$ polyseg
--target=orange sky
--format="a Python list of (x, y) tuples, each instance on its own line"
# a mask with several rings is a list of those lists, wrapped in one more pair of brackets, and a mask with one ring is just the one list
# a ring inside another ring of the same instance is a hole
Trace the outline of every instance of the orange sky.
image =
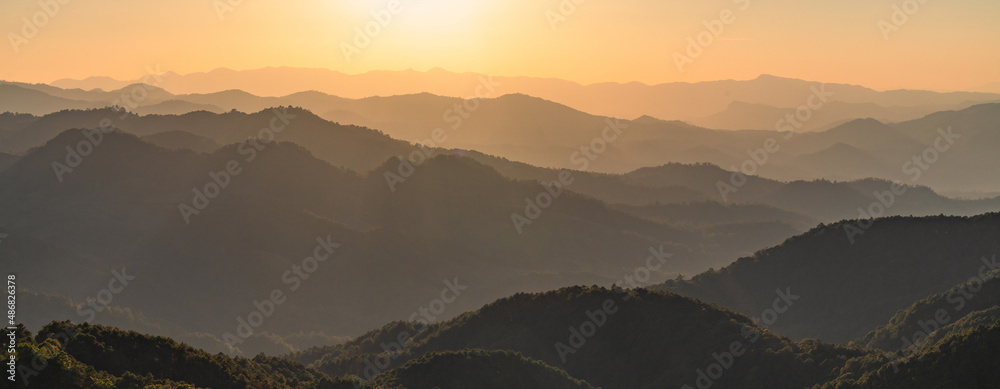
[[(391, 0), (149, 0), (41, 0), (55, 5), (47, 15), (37, 1), (7, 1), (0, 5), (0, 25), (8, 39), (0, 48), (0, 79), (40, 82), (100, 75), (129, 80), (143, 75), (147, 66), (159, 64), (162, 69), (186, 74), (222, 67), (246, 69), (274, 66), (329, 68), (347, 73), (440, 67), (450, 70), (509, 75), (556, 77), (584, 83), (609, 81), (653, 83), (726, 79), (751, 79), (762, 73), (812, 80), (859, 84), (879, 89), (907, 88), (944, 90), (967, 89), (1000, 80), (1000, 29), (995, 22), (1000, 14), (1000, 2), (994, 0), (928, 1), (885, 37), (878, 24), (880, 19), (892, 24), (893, 7), (905, 1), (865, 0), (675, 0), (585, 0), (552, 27), (547, 11), (558, 12), (560, 4), (579, 0), (401, 0), (390, 20), (347, 60), (341, 44), (354, 42), (355, 29), (376, 22), (370, 12), (388, 9)], [(690, 37), (709, 34), (704, 24), (720, 18), (722, 12), (730, 12), (717, 37), (679, 71), (674, 53), (684, 53)], [(41, 22), (35, 35), (22, 18)]]

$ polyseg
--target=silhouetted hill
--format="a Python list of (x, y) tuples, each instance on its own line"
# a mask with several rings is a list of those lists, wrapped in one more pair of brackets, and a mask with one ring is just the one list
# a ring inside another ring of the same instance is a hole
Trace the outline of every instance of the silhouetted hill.
[[(72, 128), (99, 128), (103, 121), (120, 130), (140, 136), (145, 136), (164, 132), (183, 131), (209, 138), (221, 145), (244, 141), (249, 137), (269, 139), (272, 133), (276, 141), (289, 141), (308, 146), (317, 156), (334, 164), (366, 172), (391, 156), (407, 153), (413, 149), (406, 142), (394, 140), (376, 131), (354, 126), (345, 126), (323, 120), (308, 111), (289, 107), (279, 107), (250, 114), (238, 112), (219, 114), (201, 111), (178, 115), (152, 115), (138, 116), (111, 109), (76, 111), (63, 111), (44, 116), (15, 129), (10, 136), (19, 139), (23, 145), (22, 150), (42, 145), (57, 134)], [(276, 130), (270, 130), (273, 125)]]
[(818, 220), (802, 214), (786, 211), (772, 206), (757, 204), (724, 204), (716, 202), (700, 202), (669, 204), (654, 204), (643, 206), (618, 206), (618, 208), (668, 223), (688, 223), (696, 225), (712, 225), (732, 223), (761, 222), (777, 221), (801, 229), (808, 229), (818, 224)]
[(221, 354), (212, 355), (166, 338), (150, 336), (103, 326), (75, 325), (68, 322), (51, 322), (33, 337), (20, 326), (17, 350), (18, 361), (23, 361), (17, 381), (9, 387), (84, 388), (120, 387), (129, 388), (167, 387), (204, 388), (336, 388), (349, 383), (341, 379), (333, 380), (316, 371), (287, 360), (260, 355), (252, 359), (227, 357)]
[[(868, 193), (863, 193), (845, 184), (823, 180), (816, 181), (794, 181), (779, 187), (759, 199), (762, 203), (775, 205), (779, 204), (784, 209), (814, 215), (828, 221), (849, 218), (858, 214), (857, 208), (867, 206), (878, 201)], [(889, 212), (897, 211), (890, 208)], [(886, 189), (891, 188), (887, 183)]]
[[(18, 313), (19, 322), (30, 328), (40, 328), (53, 319), (64, 319), (85, 320), (89, 323), (132, 330), (146, 334), (170, 337), (175, 340), (210, 353), (229, 352), (228, 347), (218, 338), (218, 334), (208, 334), (197, 328), (191, 328), (182, 323), (168, 322), (162, 319), (155, 320), (138, 311), (112, 303), (106, 306), (98, 304), (102, 309), (98, 311), (85, 300), (74, 301), (64, 296), (46, 293), (38, 293), (21, 287), (18, 291), (18, 300), (23, 308)], [(345, 338), (327, 336), (321, 333), (288, 333), (278, 336), (272, 333), (263, 332), (254, 334), (244, 341), (250, 345), (247, 349), (274, 355), (286, 353), (291, 349), (303, 349), (319, 344), (333, 345), (343, 342)]]
[[(572, 376), (605, 388), (666, 387), (694, 386), (706, 369), (721, 358), (728, 367), (712, 381), (720, 387), (735, 387), (742, 381), (774, 388), (806, 387), (832, 379), (844, 360), (865, 353), (814, 342), (794, 343), (757, 327), (747, 318), (682, 296), (638, 290), (628, 291), (581, 287), (574, 287), (538, 294), (519, 294), (496, 301), (478, 310), (433, 327), (414, 338), (411, 345), (398, 354), (381, 354), (391, 361), (392, 368), (424, 356), (469, 349), (510, 350), (564, 370)], [(336, 347), (312, 365), (331, 375), (352, 374), (364, 376), (367, 364), (381, 356), (351, 347)], [(735, 342), (739, 356), (731, 359), (725, 355)], [(405, 329), (397, 327), (396, 331), (378, 331), (389, 336)]]
[[(255, 112), (266, 109), (270, 107), (281, 105), (279, 99), (271, 97), (263, 97), (251, 94), (239, 89), (215, 91), (210, 93), (175, 95), (178, 100), (185, 101), (196, 104), (217, 107), (224, 111), (236, 110), (246, 112)], [(314, 108), (311, 104), (321, 105), (325, 107), (330, 103), (321, 97), (315, 100), (307, 101), (305, 105), (295, 105)]]
[[(463, 99), (422, 94), (367, 98), (340, 102), (335, 105), (325, 105), (324, 118), (337, 121), (366, 119), (351, 123), (379, 129), (398, 139), (421, 140), (429, 139), (435, 129), (440, 128), (446, 139), (440, 146), (451, 148), (473, 149), (478, 151), (544, 167), (567, 168), (571, 166), (570, 155), (602, 134), (603, 129), (608, 126), (606, 118), (590, 115), (553, 102), (521, 94), (511, 94), (475, 100), (470, 104)], [(595, 165), (592, 170), (611, 171), (628, 156), (616, 151), (613, 143), (601, 158), (590, 162)]]
[[(442, 324), (392, 323), (342, 346), (316, 348), (284, 358), (259, 355), (251, 359), (209, 354), (170, 339), (107, 327), (66, 322), (49, 322), (34, 336), (22, 326), (16, 327), (17, 352), (19, 379), (9, 387), (149, 388), (154, 387), (215, 388), (288, 388), (317, 389), (446, 387), (451, 388), (591, 388), (587, 383), (569, 376), (568, 371), (602, 383), (602, 387), (665, 387), (874, 388), (994, 387), (1000, 380), (993, 352), (998, 344), (999, 321), (976, 312), (955, 323), (967, 325), (897, 361), (877, 352), (869, 352), (809, 340), (797, 343), (778, 337), (742, 316), (691, 299), (667, 293), (578, 287), (538, 294), (519, 294), (496, 302)], [(528, 355), (560, 354), (548, 362)], [(311, 367), (294, 361), (317, 358)], [(7, 348), (2, 348), (0, 357), (8, 361)], [(336, 374), (332, 378), (316, 368)], [(356, 372), (341, 376), (343, 370)]]
[(703, 192), (690, 188), (689, 183), (677, 183), (673, 185), (654, 186), (641, 181), (629, 179), (626, 175), (598, 173), (585, 171), (556, 169), (539, 167), (501, 157), (489, 155), (476, 151), (442, 150), (435, 153), (449, 155), (459, 154), (489, 166), (505, 176), (513, 179), (549, 182), (556, 181), (561, 173), (567, 172), (572, 175), (573, 183), (566, 189), (598, 199), (610, 204), (644, 205), (658, 202), (665, 203), (677, 203), (704, 200), (710, 197)]
[[(963, 330), (969, 325), (968, 321), (962, 321), (967, 317), (990, 311), (986, 316), (992, 319), (987, 325), (998, 319), (993, 318), (1000, 303), (1000, 272), (985, 273), (974, 276), (975, 280), (961, 284), (947, 291), (927, 297), (896, 313), (886, 325), (871, 332), (856, 342), (858, 345), (894, 352), (912, 345), (917, 334), (934, 339), (941, 339), (944, 333), (952, 332), (956, 329), (947, 327), (958, 324), (958, 330)], [(934, 332), (942, 329), (941, 334)]]
[(538, 388), (569, 389), (593, 388), (585, 382), (572, 378), (563, 371), (538, 361), (528, 359), (514, 352), (502, 351), (464, 350), (455, 352), (429, 353), (379, 377), (374, 384), (386, 389), (433, 388), (477, 389)]
[[(831, 101), (824, 104), (821, 109), (813, 111), (809, 120), (801, 123), (801, 127), (795, 129), (799, 132), (822, 130), (833, 124), (860, 118), (872, 118), (885, 122), (896, 122), (914, 119), (949, 107), (940, 105), (912, 106), (882, 106), (871, 102), (851, 103), (836, 101)], [(781, 107), (771, 105), (734, 101), (721, 111), (705, 117), (688, 120), (694, 124), (709, 128), (736, 130), (754, 129), (763, 130), (775, 129), (777, 121), (794, 111), (796, 107), (788, 106)], [(969, 105), (965, 104), (958, 104), (953, 108), (964, 108)]]
[[(599, 201), (566, 190), (518, 233), (511, 215), (525, 213), (526, 201), (548, 191), (536, 182), (512, 180), (469, 158), (442, 155), (425, 162), (393, 192), (388, 188), (382, 171), (399, 166), (395, 159), (366, 176), (320, 161), (299, 145), (272, 142), (249, 159), (247, 142), (225, 146), (211, 154), (167, 150), (120, 132), (104, 134), (100, 143), (70, 171), (53, 172), (53, 162), (68, 163), (66, 147), (87, 139), (80, 130), (64, 132), (0, 173), (0, 218), (12, 235), (0, 245), (0, 259), (16, 268), (40, 292), (56, 294), (80, 303), (104, 288), (112, 271), (124, 269), (139, 278), (113, 300), (115, 305), (176, 326), (178, 333), (206, 333), (205, 344), (218, 344), (223, 333), (236, 331), (235, 317), (243, 316), (272, 289), (286, 290), (292, 285), (283, 274), (317, 248), (316, 237), (343, 245), (308, 281), (301, 277), (301, 291), (258, 331), (285, 335), (302, 332), (325, 331), (327, 336), (356, 334), (381, 323), (408, 318), (410, 312), (438, 296), (445, 280), (470, 287), (442, 318), (447, 318), (505, 295), (577, 284), (611, 284), (641, 267), (651, 266), (649, 282), (658, 282), (684, 272), (689, 274), (730, 257), (726, 250), (747, 250), (723, 239), (645, 219), (611, 208)], [(217, 196), (196, 200), (213, 181), (228, 182)], [(234, 162), (240, 173), (216, 179)], [(650, 250), (674, 255), (660, 260), (651, 257)], [(187, 286), (179, 291), (169, 286), (180, 281)], [(193, 207), (180, 213), (181, 204)]]
[(14, 164), (14, 163), (20, 158), (14, 155), (4, 153), (0, 153), (0, 171), (4, 170)]
[[(817, 338), (832, 342), (845, 342), (858, 338), (888, 322), (895, 312), (930, 294), (939, 293), (978, 274), (982, 267), (996, 265), (981, 258), (994, 256), (1000, 249), (1000, 243), (995, 239), (1000, 229), (1000, 213), (971, 217), (886, 218), (863, 222), (867, 229), (858, 226), (858, 221), (847, 221), (821, 226), (770, 249), (762, 250), (751, 257), (741, 258), (728, 267), (698, 275), (687, 281), (669, 281), (664, 285), (666, 289), (715, 303), (746, 314), (755, 314), (769, 307), (774, 300), (774, 291), (789, 288), (801, 297), (795, 309), (781, 316), (781, 320), (773, 325), (774, 330), (794, 338)], [(844, 228), (857, 228), (862, 234), (847, 235)]]
[(219, 113), (224, 112), (224, 109), (208, 104), (198, 104), (187, 101), (174, 99), (176, 100), (168, 100), (154, 104), (142, 106), (134, 110), (135, 114), (146, 115), (152, 114), (159, 115), (167, 115), (171, 114), (178, 115), (198, 111), (205, 111)]
[(874, 202), (882, 205), (884, 215), (907, 215), (924, 216), (940, 214), (947, 214), (971, 216), (1000, 209), (1000, 198), (977, 200), (957, 200), (944, 197), (923, 186), (903, 185), (896, 189), (903, 194), (889, 196), (884, 194), (893, 190), (893, 182), (880, 179), (867, 179), (845, 182), (833, 182), (825, 180), (782, 182), (759, 177), (737, 174), (710, 164), (670, 164), (661, 166), (644, 168), (623, 175), (629, 183), (659, 187), (683, 186), (703, 193), (706, 198), (718, 202), (742, 204), (763, 204), (813, 217), (823, 221), (834, 221), (859, 217), (859, 208), (868, 209)]
[[(284, 107), (250, 114), (235, 112), (216, 114), (201, 111), (180, 115), (154, 115), (138, 116), (110, 109), (79, 111), (64, 111), (37, 118), (9, 115), (2, 122), (11, 130), (0, 132), (0, 137), (18, 141), (4, 144), (24, 149), (42, 144), (59, 132), (59, 128), (91, 128), (108, 121), (122, 130), (142, 136), (182, 130), (226, 144), (261, 135), (268, 139), (273, 132), (259, 130), (273, 124), (289, 128), (275, 135), (275, 139), (295, 142), (305, 147), (318, 157), (332, 164), (364, 172), (380, 166), (389, 157), (401, 155), (418, 162), (424, 158), (421, 154), (461, 154), (493, 167), (508, 177), (548, 182), (557, 179), (560, 169), (542, 168), (473, 151), (438, 149), (421, 150), (414, 145), (392, 139), (380, 132), (353, 126), (343, 126), (323, 120), (305, 110)], [(872, 193), (889, 191), (893, 184), (884, 181), (884, 187), (866, 186), (861, 190), (856, 185), (821, 181), (794, 182), (789, 184), (753, 176), (746, 176), (746, 182), (737, 187), (744, 176), (707, 164), (687, 165), (674, 163), (655, 167), (643, 168), (622, 176), (575, 170), (570, 172), (574, 182), (570, 190), (611, 203), (640, 205), (710, 200), (742, 203), (762, 203), (832, 221), (859, 216), (857, 209), (878, 201)], [(937, 195), (915, 196), (924, 188), (912, 188), (887, 210), (887, 215), (927, 215), (944, 213), (968, 215), (997, 210), (997, 200), (955, 201)], [(537, 100), (523, 95), (495, 100), (498, 118), (513, 113), (503, 107), (538, 104)], [(890, 134), (888, 140), (901, 135), (900, 131), (886, 128), (883, 124), (871, 121), (859, 121), (860, 125), (869, 126)], [(844, 157), (843, 153), (808, 157), (818, 161), (812, 165), (823, 167), (832, 158)], [(676, 131), (700, 133), (717, 137), (727, 132), (700, 130), (684, 125)], [(847, 149), (854, 157), (864, 152), (844, 143), (838, 143), (829, 150)], [(190, 146), (205, 151), (212, 146)], [(836, 129), (830, 131), (846, 131), (856, 136), (850, 129)], [(872, 163), (857, 162), (873, 169)], [(178, 146), (164, 142), (169, 147)]]
[(3, 112), (5, 113), (0, 113), (0, 128), (4, 131), (9, 131), (15, 128), (20, 128), (38, 120), (39, 117), (34, 115), (23, 113)]
[(0, 111), (41, 115), (65, 109), (81, 109), (95, 107), (91, 102), (79, 101), (53, 96), (37, 90), (26, 88), (20, 85), (12, 83), (0, 82)]
[(922, 148), (922, 144), (903, 129), (870, 118), (853, 120), (825, 131), (802, 134), (788, 140), (788, 147), (793, 149), (800, 153), (808, 153), (820, 151), (838, 143), (846, 144), (860, 150), (868, 152), (896, 153), (902, 150), (915, 152)]
[[(684, 228), (691, 228), (702, 232), (708, 241), (714, 243), (715, 248), (721, 249), (732, 258), (749, 255), (756, 251), (762, 246), (771, 246), (779, 244), (789, 237), (805, 231), (816, 225), (818, 221), (810, 217), (764, 205), (726, 205), (714, 202), (700, 202), (677, 204), (658, 204), (643, 206), (617, 206), (616, 208), (656, 221)], [(705, 248), (706, 251), (713, 252), (713, 249)]]
[(660, 166), (641, 168), (624, 175), (629, 179), (635, 182), (657, 187), (674, 186), (685, 186), (709, 195), (712, 199), (720, 201), (738, 201), (759, 198), (781, 187), (781, 182), (751, 175), (746, 177), (746, 182), (735, 191), (723, 198), (720, 192), (719, 182), (732, 186), (733, 178), (733, 173), (711, 164), (701, 164), (689, 165), (672, 163)]
[(867, 179), (845, 182), (835, 182), (820, 180), (782, 182), (754, 176), (740, 175), (710, 164), (670, 164), (661, 166), (644, 168), (623, 175), (630, 183), (659, 187), (682, 186), (704, 193), (707, 198), (718, 202), (750, 204), (766, 204), (780, 209), (804, 214), (827, 222), (859, 217), (858, 208), (867, 209), (876, 202), (882, 207), (884, 215), (907, 215), (924, 216), (940, 214), (947, 214), (971, 216), (1000, 209), (1000, 198), (977, 200), (957, 200), (944, 197), (923, 186), (902, 185), (895, 190), (903, 194), (889, 196), (884, 194), (893, 190), (893, 182), (880, 179)]
[[(172, 95), (152, 86), (149, 93), (136, 107), (128, 106), (135, 112), (181, 113), (187, 109), (217, 111), (233, 109), (253, 113), (275, 106), (293, 105), (317, 112), (329, 120), (379, 129), (397, 139), (427, 143), (438, 128), (437, 147), (472, 149), (543, 167), (562, 168), (618, 173), (671, 162), (688, 163), (707, 162), (738, 171), (753, 153), (768, 143), (777, 148), (759, 168), (758, 175), (788, 181), (792, 180), (881, 178), (927, 185), (941, 189), (996, 191), (995, 180), (977, 178), (978, 167), (1000, 163), (992, 151), (1000, 146), (1000, 131), (995, 131), (1000, 104), (967, 105), (974, 97), (951, 105), (920, 104), (919, 109), (925, 112), (959, 108), (965, 109), (935, 113), (926, 117), (887, 125), (874, 119), (835, 120), (836, 127), (817, 119), (804, 120), (825, 130), (792, 135), (785, 132), (797, 130), (786, 118), (794, 109), (771, 120), (786, 122), (760, 131), (729, 131), (711, 130), (677, 121), (656, 120), (624, 121), (609, 121), (597, 111), (580, 111), (564, 103), (498, 89), (474, 101), (423, 92), (352, 100), (313, 91), (275, 97), (259, 97), (237, 90), (195, 95)], [(952, 147), (919, 176), (905, 164), (932, 147), (939, 136), (937, 129), (950, 129), (961, 136), (945, 139)], [(75, 92), (71, 94), (88, 93), (86, 106), (106, 106), (114, 103), (112, 92)], [(779, 78), (782, 83), (800, 85), (805, 92), (793, 108), (803, 103), (812, 84)], [(581, 148), (596, 147), (602, 151), (596, 157), (582, 159)], [(829, 162), (831, 155), (860, 160), (846, 165)], [(321, 138), (311, 138), (313, 152), (321, 156), (323, 143)], [(62, 89), (38, 86), (24, 92), (39, 93)], [(25, 143), (37, 146), (55, 134)], [(215, 140), (221, 143), (237, 141), (231, 138)], [(850, 146), (851, 152), (845, 154), (842, 146)], [(814, 117), (827, 111), (819, 109)], [(769, 83), (766, 79), (752, 82)], [(69, 103), (65, 108), (78, 107)], [(946, 96), (932, 93), (926, 96)]]
[(853, 363), (854, 368), (846, 370), (844, 375), (836, 380), (818, 387), (822, 389), (843, 388), (883, 388), (888, 389), (931, 388), (992, 388), (1000, 385), (1000, 359), (996, 359), (996, 351), (1000, 346), (1000, 321), (995, 320), (991, 323), (977, 326), (950, 336), (933, 346), (927, 347), (914, 356), (868, 371), (856, 368), (863, 363)]
[(102, 89), (112, 90), (121, 88), (127, 85), (128, 81), (117, 80), (113, 78), (104, 76), (91, 76), (80, 80), (65, 78), (52, 82), (52, 85), (60, 86), (68, 88), (78, 88), (83, 90)]
[(846, 143), (838, 143), (823, 150), (813, 153), (800, 155), (794, 158), (793, 162), (796, 168), (810, 172), (816, 172), (814, 176), (820, 176), (836, 180), (850, 180), (871, 177), (890, 177), (894, 175), (896, 166), (888, 166), (886, 162), (879, 158), (876, 153), (868, 153)]
[[(6, 132), (8, 138), (17, 138), (31, 145), (40, 144), (56, 134), (55, 128), (88, 127), (107, 119), (123, 130), (143, 136), (165, 132), (175, 132), (179, 128), (222, 144), (241, 141), (262, 134), (259, 129), (270, 126), (272, 121), (287, 127), (274, 137), (278, 140), (292, 141), (305, 147), (318, 157), (332, 164), (366, 172), (380, 166), (383, 173), (399, 169), (382, 163), (389, 157), (403, 155), (418, 162), (426, 157), (411, 154), (419, 149), (412, 145), (392, 139), (376, 131), (327, 122), (302, 109), (280, 108), (251, 114), (195, 112), (183, 115), (157, 115), (137, 116), (114, 110), (65, 111), (33, 119), (8, 115), (7, 123), (16, 129)], [(740, 203), (762, 203), (832, 221), (859, 216), (857, 210), (879, 200), (872, 193), (888, 191), (893, 185), (889, 182), (861, 187), (851, 183), (833, 183), (825, 181), (784, 183), (752, 176), (740, 187), (732, 186), (738, 175), (709, 164), (668, 164), (657, 167), (639, 169), (623, 176), (570, 170), (574, 183), (567, 189), (610, 203), (636, 205), (713, 200)], [(945, 213), (968, 215), (997, 210), (997, 200), (969, 201), (952, 200), (932, 194), (916, 196), (926, 188), (910, 188), (905, 196), (898, 196), (887, 215), (927, 215)], [(557, 179), (563, 172), (558, 169), (547, 169), (471, 151), (430, 149), (430, 155), (460, 154), (491, 166), (510, 178), (549, 182)], [(181, 147), (209, 151), (211, 144), (203, 146), (163, 143), (166, 147)], [(511, 102), (534, 104), (532, 98), (513, 96)], [(720, 190), (720, 182), (734, 190)], [(867, 123), (880, 128), (881, 124)]]
[[(878, 91), (860, 86), (843, 84), (829, 84), (765, 75), (749, 80), (727, 80), (692, 83), (681, 82), (652, 85), (637, 83), (604, 83), (584, 85), (564, 80), (548, 78), (488, 76), (474, 73), (457, 73), (435, 68), (426, 72), (407, 71), (379, 71), (350, 75), (327, 69), (275, 67), (241, 71), (221, 68), (205, 72), (163, 77), (162, 86), (174, 93), (208, 93), (232, 89), (240, 89), (262, 96), (282, 96), (302, 91), (314, 90), (350, 98), (412, 94), (425, 92), (443, 96), (470, 97), (486, 77), (505, 93), (521, 93), (560, 103), (593, 114), (625, 118), (633, 118), (645, 115), (666, 119), (693, 120), (724, 111), (733, 101), (784, 107), (788, 113), (806, 102), (814, 87), (830, 93), (827, 100), (851, 104), (871, 104), (903, 110), (917, 107), (931, 111), (1000, 99), (998, 94), (962, 92), (943, 93), (911, 90)], [(67, 88), (92, 87), (94, 82), (78, 83), (71, 80), (58, 80), (54, 85)], [(120, 83), (109, 82), (104, 89), (117, 89)], [(784, 114), (771, 120), (770, 129)], [(853, 114), (854, 118), (873, 116)]]
[(141, 139), (145, 141), (167, 149), (176, 150), (185, 149), (205, 153), (211, 153), (222, 147), (217, 143), (209, 138), (193, 134), (183, 131), (168, 131), (142, 137)]

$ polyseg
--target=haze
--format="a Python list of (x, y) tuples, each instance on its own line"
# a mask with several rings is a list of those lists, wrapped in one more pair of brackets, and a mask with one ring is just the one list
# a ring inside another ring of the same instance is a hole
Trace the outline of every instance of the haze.
[(0, 115), (0, 279), (6, 282), (0, 339), (4, 388), (411, 389), (849, 389), (1000, 389), (1000, 2), (992, 0), (7, 0), (0, 5)]
[[(225, 1), (132, 1), (94, 0), (67, 2), (27, 44), (19, 44), (15, 53), (10, 34), (22, 35), (23, 19), (42, 9), (35, 1), (11, 1), (0, 4), (0, 31), (7, 32), (8, 42), (0, 52), (0, 74), (4, 79), (28, 82), (50, 82), (64, 77), (79, 78), (101, 75), (121, 79), (141, 78), (147, 65), (154, 64), (181, 74), (212, 70), (219, 67), (243, 70), (274, 66), (324, 68), (354, 74), (378, 70), (428, 69), (439, 67), (453, 71), (512, 76), (556, 77), (582, 83), (639, 81), (647, 84), (754, 78), (762, 73), (826, 82), (857, 84), (879, 89), (973, 90), (1000, 78), (1000, 34), (995, 27), (1000, 3), (991, 0), (933, 1), (924, 3), (885, 39), (878, 20), (892, 23), (893, 5), (902, 6), (902, 1), (827, 0), (815, 1), (657, 1), (651, 0), (583, 1), (553, 28), (548, 11), (559, 12), (561, 1), (497, 0), (464, 1), (448, 0), (402, 1), (402, 11), (360, 53), (347, 60), (340, 43), (354, 41), (356, 29), (372, 20), (371, 12), (386, 8), (387, 0), (341, 0), (243, 1), (232, 7)], [(734, 19), (694, 62), (679, 72), (672, 53), (686, 51), (688, 39), (707, 29), (702, 22), (716, 20), (724, 9), (732, 10)]]

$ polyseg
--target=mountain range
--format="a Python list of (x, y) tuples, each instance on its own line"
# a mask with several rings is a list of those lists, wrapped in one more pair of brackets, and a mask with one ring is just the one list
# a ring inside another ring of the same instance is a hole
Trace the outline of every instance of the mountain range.
[(348, 75), (316, 69), (269, 68), (255, 71), (157, 75), (154, 85), (102, 78), (41, 84), (0, 82), (0, 169), (0, 262), (17, 270), (17, 352), (22, 376), (38, 387), (135, 388), (710, 388), (834, 388), (995, 387), (1000, 384), (995, 350), (1000, 346), (999, 199), (996, 147), (1000, 145), (1000, 105), (995, 94), (963, 92), (886, 91), (765, 76), (753, 80), (684, 84), (575, 84), (559, 80), (411, 71)]
[[(414, 147), (365, 128), (333, 124), (300, 109), (279, 108), (252, 114), (243, 113), (130, 116), (120, 120), (130, 132), (67, 130), (0, 171), (0, 216), (10, 236), (0, 248), (0, 257), (49, 288), (34, 291), (68, 298), (60, 312), (94, 298), (111, 273), (123, 269), (149, 277), (115, 299), (113, 304), (143, 317), (137, 324), (215, 350), (225, 350), (221, 339), (260, 298), (261, 284), (282, 288), (296, 283), (285, 272), (310, 254), (319, 239), (345, 246), (333, 270), (317, 273), (311, 283), (297, 276), (306, 291), (260, 330), (282, 338), (317, 332), (317, 341), (356, 334), (384, 322), (404, 319), (449, 283), (471, 286), (445, 318), (509, 294), (583, 284), (612, 284), (644, 268), (644, 283), (653, 283), (723, 265), (812, 227), (817, 221), (853, 215), (852, 203), (879, 201), (864, 194), (889, 183), (877, 181), (784, 183), (760, 178), (749, 180), (732, 205), (714, 199), (715, 180), (732, 174), (712, 165), (667, 165), (619, 175), (541, 169), (478, 153), (437, 150), (392, 190), (384, 172), (397, 172), (402, 161), (392, 155)], [(996, 200), (962, 201), (943, 198), (927, 188), (913, 187), (892, 212), (977, 214), (996, 207)], [(102, 117), (120, 117), (122, 110), (63, 111), (32, 120), (8, 114), (4, 120), (30, 124), (12, 133), (44, 139), (46, 129), (100, 122)], [(277, 114), (292, 118), (285, 137), (324, 153), (325, 162), (298, 144), (244, 140), (205, 154), (176, 145), (204, 145), (207, 139), (228, 142), (253, 136), (242, 129), (266, 127)], [(250, 350), (293, 351), (295, 341), (258, 341)], [(191, 309), (184, 302), (222, 292), (219, 302), (246, 301), (245, 305), (207, 303)], [(192, 131), (167, 148), (147, 143), (153, 136), (177, 137), (176, 127)], [(163, 290), (182, 280), (190, 286), (166, 303)], [(346, 296), (360, 291), (367, 297), (330, 303), (324, 296)], [(847, 193), (839, 210), (822, 193)], [(94, 149), (74, 162), (71, 154), (89, 141)], [(537, 202), (546, 195), (556, 197), (544, 208)], [(196, 275), (178, 269), (201, 268)], [(561, 176), (565, 187), (550, 184)], [(364, 307), (380, 305), (378, 313)]]
[[(255, 387), (328, 389), (333, 388), (503, 388), (512, 387), (593, 388), (713, 387), (833, 388), (992, 387), (999, 383), (997, 359), (989, 357), (1000, 341), (1000, 327), (995, 320), (952, 331), (900, 358), (874, 350), (807, 340), (796, 342), (780, 336), (748, 317), (673, 293), (575, 286), (545, 293), (518, 293), (441, 324), (391, 323), (341, 345), (315, 348), (279, 357), (259, 355), (251, 359), (209, 354), (169, 339), (97, 325), (51, 322), (34, 335), (19, 326), (19, 357), (44, 363), (29, 376), (31, 385), (74, 387), (148, 387), (152, 385), (226, 388)], [(934, 370), (952, 364), (966, 367), (960, 372)], [(801, 302), (791, 300), (784, 309), (793, 311)], [(15, 382), (14, 387), (26, 387), (25, 382)]]
[[(541, 167), (617, 173), (668, 163), (711, 163), (731, 170), (784, 181), (823, 179), (843, 181), (877, 178), (929, 186), (948, 193), (974, 197), (992, 196), (999, 192), (1000, 177), (972, 175), (975, 167), (998, 163), (993, 151), (1000, 141), (997, 129), (1000, 104), (980, 104), (956, 111), (943, 111), (900, 123), (885, 123), (872, 119), (852, 119), (821, 131), (793, 134), (791, 124), (765, 131), (712, 130), (675, 121), (665, 121), (646, 116), (630, 121), (593, 115), (535, 97), (517, 94), (470, 100), (425, 94), (376, 97), (352, 100), (316, 92), (303, 92), (279, 98), (263, 98), (235, 90), (204, 95), (175, 96), (153, 86), (137, 85), (126, 88), (148, 91), (148, 97), (131, 110), (156, 116), (167, 114), (207, 115), (201, 109), (219, 113), (256, 112), (280, 105), (303, 107), (331, 121), (377, 129), (394, 138), (434, 147), (474, 150)], [(25, 84), (5, 84), (14, 100), (40, 108), (12, 105), (8, 110), (41, 114), (55, 110), (107, 106), (120, 92), (88, 92)], [(38, 145), (50, 138), (53, 130), (30, 132), (31, 119), (10, 117), (0, 122), (0, 152), (17, 153)], [(37, 104), (31, 97), (44, 90), (54, 94), (46, 104)], [(90, 94), (89, 100), (74, 100), (71, 105), (60, 95)], [(237, 141), (234, 137), (208, 136), (220, 144)], [(118, 128), (131, 127), (122, 120), (111, 122)], [(144, 132), (167, 131), (167, 126)], [(130, 116), (108, 115), (109, 120)]]
[[(176, 94), (200, 94), (239, 89), (262, 96), (281, 96), (312, 90), (353, 99), (377, 96), (387, 96), (424, 93), (463, 98), (474, 97), (478, 86), (487, 78), (502, 94), (521, 93), (560, 103), (596, 115), (624, 118), (635, 118), (645, 115), (672, 120), (682, 120), (705, 126), (720, 118), (708, 118), (718, 113), (729, 119), (725, 122), (741, 129), (774, 129), (776, 121), (785, 115), (768, 120), (752, 120), (753, 115), (727, 110), (732, 103), (759, 104), (758, 114), (776, 109), (794, 110), (807, 103), (813, 87), (819, 87), (820, 83), (766, 75), (750, 80), (729, 80), (693, 83), (671, 83), (652, 85), (637, 83), (603, 83), (587, 85), (553, 78), (503, 77), (472, 73), (456, 73), (437, 68), (426, 71), (377, 71), (353, 75), (326, 69), (274, 67), (240, 71), (222, 68), (207, 72), (180, 75), (172, 72), (163, 72), (160, 86)], [(936, 92), (907, 90), (877, 91), (857, 85), (839, 84), (826, 84), (824, 91), (828, 90), (832, 101), (846, 103), (837, 110), (844, 114), (829, 113), (823, 123), (810, 122), (806, 129), (817, 128), (839, 121), (870, 116), (882, 120), (902, 120), (913, 119), (937, 111), (963, 108), (973, 104), (1000, 100), (1000, 94), (976, 92)], [(144, 80), (122, 81), (98, 77), (81, 80), (62, 79), (52, 82), (53, 86), (70, 89), (94, 89), (115, 90)], [(741, 125), (735, 119), (747, 120)]]

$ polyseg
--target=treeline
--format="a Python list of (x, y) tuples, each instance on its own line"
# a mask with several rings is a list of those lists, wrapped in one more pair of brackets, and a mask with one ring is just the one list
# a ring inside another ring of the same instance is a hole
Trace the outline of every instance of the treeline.
[[(342, 379), (331, 379), (323, 374), (287, 359), (262, 355), (251, 358), (231, 358), (221, 353), (213, 355), (163, 337), (150, 336), (108, 327), (85, 324), (76, 325), (65, 321), (50, 323), (33, 335), (22, 326), (18, 326), (16, 351), (17, 373), (13, 387), (60, 388), (144, 389), (149, 388), (277, 389), (285, 388), (326, 389), (354, 388), (352, 383)], [(4, 349), (3, 360), (10, 359)]]

